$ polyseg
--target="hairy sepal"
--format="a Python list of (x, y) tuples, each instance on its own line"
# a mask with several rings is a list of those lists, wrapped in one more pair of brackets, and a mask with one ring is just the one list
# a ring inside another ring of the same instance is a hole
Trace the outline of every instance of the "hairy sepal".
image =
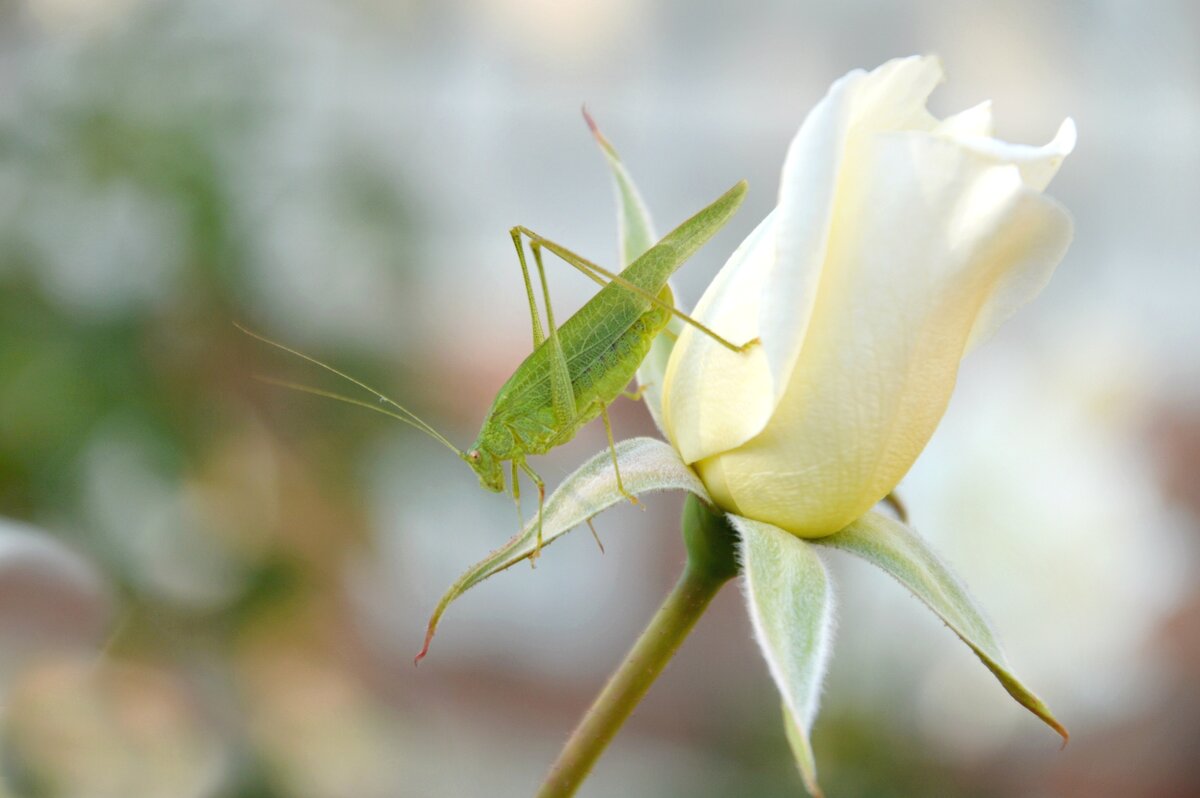
[(937, 615), (972, 650), (1012, 697), (1061, 736), (1065, 745), (1069, 732), (1052, 714), (1047, 706), (1013, 674), (995, 635), (978, 607), (961, 582), (916, 531), (900, 521), (882, 513), (872, 511), (841, 531), (812, 542), (846, 551), (879, 567), (900, 582)]
[[(542, 520), (543, 548), (609, 507), (626, 499), (618, 489), (610, 451), (605, 449), (593, 457), (565, 479), (545, 501)], [(633, 495), (662, 490), (686, 490), (711, 503), (702, 483), (666, 442), (650, 438), (636, 438), (616, 443), (616, 449), (623, 485)], [(417, 662), (426, 654), (441, 617), (450, 604), (469, 589), (490, 577), (533, 555), (537, 547), (537, 522), (535, 517), (516, 535), (505, 544), (471, 567), (447, 590), (437, 605), (428, 623), (425, 646), (417, 657)]]
[(822, 795), (817, 781), (815, 761), (810, 742), (810, 732), (817, 713), (821, 688), (830, 652), (833, 629), (833, 593), (825, 567), (809, 543), (772, 525), (729, 514), (728, 518), (739, 534), (739, 547), (746, 600), (758, 643), (782, 698), (786, 733), (806, 788), (816, 798)]

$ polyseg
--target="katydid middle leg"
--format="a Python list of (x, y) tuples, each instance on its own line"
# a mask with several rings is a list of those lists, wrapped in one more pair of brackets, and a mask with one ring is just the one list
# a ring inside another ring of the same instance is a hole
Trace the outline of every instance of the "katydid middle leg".
[(599, 548), (601, 554), (605, 554), (605, 548), (593, 524), (593, 517), (586, 518), (586, 523), (592, 533), (593, 537)]
[(651, 387), (651, 383), (643, 383), (633, 391), (625, 391), (620, 395), (632, 401), (640, 401), (643, 397), (646, 391)]
[(909, 519), (907, 507), (896, 491), (891, 491), (882, 501), (891, 507), (901, 522), (907, 523)]
[(611, 455), (617, 487), (620, 493), (629, 500), (631, 504), (637, 505), (639, 502), (637, 498), (626, 490), (621, 479), (617, 456), (612, 429), (606, 406), (601, 400), (597, 399), (600, 409), (600, 414), (604, 424)]

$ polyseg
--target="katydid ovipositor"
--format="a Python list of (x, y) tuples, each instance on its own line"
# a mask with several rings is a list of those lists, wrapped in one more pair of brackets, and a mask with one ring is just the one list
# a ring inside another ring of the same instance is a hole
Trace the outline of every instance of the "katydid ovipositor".
[[(519, 470), (524, 471), (539, 488), (538, 542), (545, 489), (543, 481), (526, 462), (527, 456), (542, 454), (572, 439), (579, 428), (600, 415), (604, 421), (615, 468), (619, 469), (606, 407), (624, 392), (654, 340), (674, 314), (733, 351), (744, 351), (758, 339), (736, 346), (676, 309), (667, 279), (729, 220), (744, 198), (746, 185), (743, 180), (659, 241), (617, 275), (520, 226), (509, 231), (519, 257), (532, 317), (534, 349), (499, 391), (475, 442), (466, 450), (461, 450), (419, 417), (371, 387), (314, 358), (245, 329), (252, 336), (331, 371), (376, 396), (380, 405), (301, 385), (274, 380), (269, 382), (366, 407), (415, 426), (453, 451), (476, 472), (483, 487), (498, 493), (505, 489), (503, 462), (510, 462), (513, 497), (519, 504)], [(604, 287), (560, 327), (556, 328), (542, 259), (544, 247)], [(549, 334), (544, 336), (523, 246), (527, 238), (537, 267), (545, 304)], [(618, 469), (616, 482), (624, 494)]]

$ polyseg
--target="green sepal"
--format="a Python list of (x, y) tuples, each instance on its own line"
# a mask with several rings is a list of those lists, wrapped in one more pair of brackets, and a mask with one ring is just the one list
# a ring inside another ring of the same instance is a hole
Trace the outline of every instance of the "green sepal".
[(756, 638), (768, 665), (768, 669), (782, 697), (786, 733), (806, 789), (816, 798), (822, 795), (817, 780), (815, 760), (810, 742), (810, 732), (817, 713), (820, 692), (831, 648), (834, 601), (830, 582), (823, 563), (809, 543), (772, 525), (729, 514), (728, 519), (740, 536), (739, 549), (746, 599)]
[(902, 522), (882, 513), (872, 511), (841, 531), (813, 542), (847, 551), (877, 566), (895, 578), (938, 615), (961, 640), (967, 644), (1013, 698), (1062, 736), (1065, 745), (1069, 737), (1068, 731), (1052, 714), (1046, 705), (1013, 674), (994, 633), (964, 586), (917, 533)]
[(693, 493), (686, 498), (681, 519), (681, 524), (689, 567), (704, 573), (713, 579), (726, 581), (736, 576), (740, 570), (737, 553), (738, 535), (730, 523), (727, 515)]
[[(613, 180), (617, 207), (619, 252), (623, 268), (634, 261), (659, 241), (650, 213), (636, 185), (612, 144), (605, 138), (585, 108), (584, 116), (608, 163)], [(643, 398), (658, 428), (665, 433), (662, 418), (662, 386), (667, 364), (676, 339), (683, 329), (684, 324), (677, 316), (672, 316), (665, 330), (657, 335), (636, 374), (639, 386), (644, 388)], [(671, 281), (667, 280), (673, 297), (677, 295)]]
[(782, 711), (786, 738), (791, 749), (805, 787), (813, 798), (825, 798), (818, 782), (815, 757), (807, 732), (795, 719), (786, 702), (782, 702)]
[(585, 107), (582, 114), (606, 159), (613, 179), (617, 205), (619, 253), (623, 267), (631, 263), (652, 247), (659, 240), (650, 213), (637, 187), (613, 146), (602, 133)]
[[(545, 501), (542, 521), (543, 549), (561, 536), (616, 503), (627, 500), (618, 489), (610, 450), (606, 449), (593, 457), (565, 479)], [(636, 438), (617, 443), (615, 448), (624, 487), (632, 495), (661, 490), (687, 490), (711, 504), (711, 500), (700, 481), (669, 444), (653, 438)], [(490, 577), (533, 555), (537, 547), (537, 519), (533, 518), (508, 542), (468, 569), (446, 592), (437, 605), (428, 623), (424, 647), (417, 657), (418, 662), (426, 654), (441, 617), (450, 604), (469, 589)]]

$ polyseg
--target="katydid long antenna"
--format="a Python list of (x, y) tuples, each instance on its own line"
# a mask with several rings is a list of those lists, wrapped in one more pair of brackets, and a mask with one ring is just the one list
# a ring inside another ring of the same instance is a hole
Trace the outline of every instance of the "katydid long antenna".
[(234, 321), (235, 328), (253, 338), (313, 364), (349, 382), (374, 396), (379, 402), (374, 403), (315, 387), (269, 377), (257, 377), (260, 381), (281, 387), (343, 402), (371, 410), (407, 424), (425, 433), (449, 449), (461, 458), (466, 456), (464, 452), (454, 445), (433, 427), (414, 413), (373, 387), (307, 354), (255, 332)]

